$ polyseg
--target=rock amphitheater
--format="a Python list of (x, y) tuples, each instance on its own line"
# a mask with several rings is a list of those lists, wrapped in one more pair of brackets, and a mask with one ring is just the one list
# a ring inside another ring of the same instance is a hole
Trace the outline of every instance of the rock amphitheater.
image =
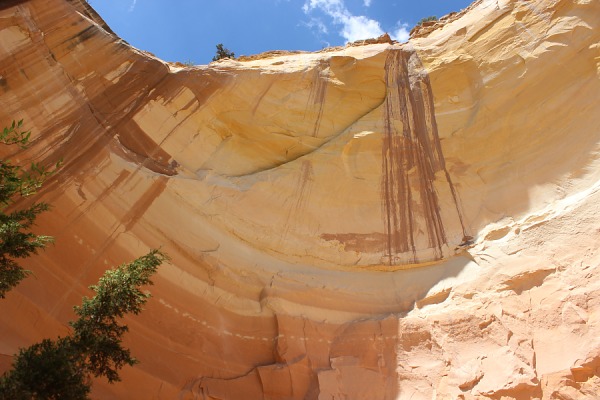
[(23, 264), (35, 273), (0, 302), (0, 370), (6, 370), (19, 347), (67, 333), (73, 307), (105, 270), (159, 247), (173, 259), (157, 272), (145, 312), (126, 321), (130, 328), (126, 342), (141, 364), (123, 370), (121, 383), (94, 382), (93, 399), (376, 399), (599, 399), (600, 387), (600, 4), (599, 0), (478, 0), (465, 10), (414, 32), (407, 44), (382, 39), (311, 53), (276, 52), (192, 67), (168, 63), (132, 47), (117, 36), (84, 0), (5, 0), (0, 3), (0, 122), (24, 119), (34, 141), (27, 151), (3, 146), (2, 155), (23, 163), (64, 161), (64, 166), (36, 196), (54, 207), (39, 218), (36, 231), (55, 236), (55, 244)]

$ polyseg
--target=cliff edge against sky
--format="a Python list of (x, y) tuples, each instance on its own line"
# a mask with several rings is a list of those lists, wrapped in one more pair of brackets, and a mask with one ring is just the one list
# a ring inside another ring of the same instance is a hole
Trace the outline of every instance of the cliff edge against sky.
[(73, 307), (107, 267), (133, 259), (158, 246), (172, 257), (170, 265), (160, 268), (145, 313), (129, 320), (128, 345), (141, 364), (123, 371), (123, 382), (111, 386), (99, 380), (94, 386), (94, 398), (218, 399), (593, 399), (600, 390), (600, 159), (600, 2), (593, 0), (483, 0), (403, 44), (381, 43), (313, 53), (273, 54), (188, 68), (166, 63), (121, 41), (85, 2), (78, 0), (11, 0), (0, 3), (0, 122), (24, 119), (34, 141), (27, 151), (3, 148), (4, 155), (24, 163), (65, 161), (62, 169), (38, 195), (54, 207), (39, 219), (38, 231), (54, 236), (57, 244), (25, 264), (36, 273), (2, 300), (0, 318), (0, 366), (6, 370), (16, 349), (47, 337), (66, 334)]

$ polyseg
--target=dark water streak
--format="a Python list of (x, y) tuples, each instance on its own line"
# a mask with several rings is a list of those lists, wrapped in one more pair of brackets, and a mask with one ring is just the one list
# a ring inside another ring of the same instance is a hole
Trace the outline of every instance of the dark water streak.
[(329, 62), (321, 62), (317, 68), (315, 68), (313, 73), (311, 89), (308, 100), (307, 110), (316, 111), (316, 117), (311, 136), (314, 137), (318, 137), (319, 132), (324, 109), (325, 98), (327, 94), (328, 84), (328, 76)]
[(433, 250), (434, 260), (443, 258), (443, 248), (448, 240), (442, 219), (438, 195), (435, 188), (436, 173), (442, 170), (450, 190), (463, 231), (463, 236), (467, 236), (457, 194), (445, 165), (435, 117), (433, 95), (429, 78), (415, 52), (402, 49), (390, 51), (386, 60), (385, 71), (385, 79), (387, 94), (384, 104), (384, 125), (382, 155), (382, 169), (381, 194), (386, 244), (384, 257), (390, 265), (394, 265), (419, 262), (417, 237), (424, 234), (427, 238), (428, 248)]

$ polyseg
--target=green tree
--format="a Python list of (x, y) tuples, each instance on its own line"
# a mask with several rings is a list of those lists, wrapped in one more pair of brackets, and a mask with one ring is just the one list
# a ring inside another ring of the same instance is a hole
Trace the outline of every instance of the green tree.
[(119, 319), (130, 313), (136, 315), (140, 313), (150, 294), (142, 292), (139, 287), (152, 284), (151, 277), (156, 271), (158, 266), (168, 259), (166, 255), (158, 250), (153, 250), (146, 255), (139, 258), (132, 262), (106, 272), (96, 285), (89, 287), (97, 293), (92, 299), (84, 298), (81, 305), (74, 308), (79, 318), (70, 324), (73, 329), (72, 340), (78, 350), (84, 357), (82, 366), (95, 376), (105, 376), (109, 382), (119, 381), (118, 370), (125, 365), (133, 365), (138, 362), (130, 355), (130, 350), (121, 348), (121, 342), (123, 334), (128, 331), (128, 327), (119, 323)]
[[(49, 209), (49, 205), (43, 202), (35, 203), (27, 207), (19, 209), (14, 209), (14, 203), (20, 199), (30, 196), (38, 190), (46, 178), (55, 172), (33, 163), (27, 170), (8, 161), (3, 159), (0, 163), (0, 298), (4, 298), (7, 292), (14, 287), (30, 273), (19, 265), (16, 260), (28, 257), (47, 245), (53, 239), (49, 236), (37, 235), (30, 231), (35, 222), (36, 217), (41, 213)], [(30, 132), (21, 130), (22, 120), (17, 123), (13, 121), (11, 126), (4, 128), (0, 135), (0, 145), (16, 145), (24, 149), (29, 145)]]
[(221, 43), (220, 43), (216, 45), (216, 53), (214, 57), (213, 56), (212, 61), (215, 61), (226, 58), (235, 58), (235, 54), (231, 51), (224, 47), (225, 46)]
[(418, 21), (416, 25), (417, 26), (419, 26), (427, 22), (433, 21), (437, 21), (438, 20), (437, 16), (428, 16), (430, 17), (425, 17)]
[(56, 340), (45, 339), (41, 342), (20, 350), (13, 363), (12, 369), (0, 378), (0, 399), (5, 400), (58, 399), (72, 400), (87, 399), (91, 386), (91, 381), (83, 369), (79, 368), (78, 354), (74, 352), (70, 339), (60, 338)]
[[(168, 256), (158, 250), (151, 250), (148, 254), (115, 269), (106, 271), (97, 284), (90, 287), (96, 294), (91, 298), (84, 297), (81, 305), (74, 308), (78, 318), (70, 323), (72, 331), (68, 336), (54, 340), (46, 339), (29, 347), (20, 349), (13, 362), (12, 368), (0, 378), (0, 400), (62, 399), (86, 399), (90, 391), (93, 377), (104, 377), (111, 383), (120, 380), (119, 371), (124, 365), (134, 365), (137, 361), (131, 355), (130, 351), (122, 346), (122, 338), (129, 328), (118, 321), (127, 314), (139, 314), (150, 295), (141, 290), (142, 286), (152, 284), (151, 277)], [(30, 273), (17, 264), (16, 259), (28, 257), (53, 239), (29, 232), (40, 212), (49, 210), (49, 205), (41, 202), (17, 210), (17, 201), (33, 194), (40, 188), (46, 178), (55, 173), (34, 163), (27, 169), (14, 165), (8, 160), (0, 160), (0, 298)], [(0, 131), (0, 145), (17, 145), (25, 149), (29, 143), (30, 132), (21, 131), (22, 120)], [(16, 210), (6, 213), (8, 208)]]
[(118, 321), (127, 314), (139, 314), (151, 294), (142, 292), (141, 287), (152, 284), (151, 277), (160, 265), (169, 258), (158, 250), (151, 250), (148, 254), (115, 269), (106, 271), (97, 284), (90, 287), (96, 294), (91, 298), (84, 297), (81, 305), (74, 308), (79, 319), (71, 322), (72, 332), (69, 336), (54, 340), (46, 339), (39, 343), (21, 350), (13, 362), (13, 368), (0, 378), (0, 400), (58, 399), (78, 400), (87, 398), (91, 388), (92, 377), (104, 377), (111, 383), (120, 380), (118, 372), (123, 366), (136, 364), (137, 360), (131, 356), (130, 351), (122, 346), (122, 336), (129, 328)]

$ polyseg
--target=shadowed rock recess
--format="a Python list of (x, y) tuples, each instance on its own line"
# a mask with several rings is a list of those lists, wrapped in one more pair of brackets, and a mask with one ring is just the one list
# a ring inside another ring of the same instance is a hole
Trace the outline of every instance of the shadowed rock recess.
[(600, 391), (600, 4), (594, 0), (479, 0), (464, 11), (415, 30), (408, 44), (377, 40), (314, 53), (278, 52), (190, 67), (165, 62), (120, 40), (84, 0), (10, 0), (0, 2), (0, 120), (5, 125), (22, 118), (33, 135), (30, 149), (0, 148), (2, 155), (22, 164), (65, 162), (37, 196), (55, 207), (40, 218), (36, 231), (55, 236), (56, 244), (24, 264), (35, 273), (0, 303), (0, 371), (7, 370), (18, 347), (67, 333), (73, 306), (106, 269), (160, 246), (173, 260), (158, 271), (145, 312), (127, 320), (130, 330), (125, 343), (141, 363), (123, 371), (121, 383), (94, 382), (93, 399), (595, 399)]

